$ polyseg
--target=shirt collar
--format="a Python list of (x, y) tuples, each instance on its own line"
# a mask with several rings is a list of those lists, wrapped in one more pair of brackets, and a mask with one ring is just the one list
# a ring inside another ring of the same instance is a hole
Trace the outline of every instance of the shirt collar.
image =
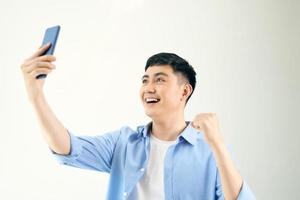
[(138, 126), (137, 131), (138, 129), (138, 134), (142, 137), (146, 137), (150, 130), (152, 126), (152, 121), (150, 122), (146, 125)]
[[(187, 141), (189, 143), (193, 145), (195, 145), (197, 141), (197, 137), (198, 138), (202, 136), (202, 134), (199, 134), (197, 130), (194, 128), (192, 126), (190, 121), (186, 121), (187, 125), (186, 127), (181, 133), (178, 137), (178, 138), (182, 140), (183, 139)], [(151, 129), (152, 125), (152, 121), (146, 125), (142, 126), (138, 126), (138, 132), (140, 136), (146, 138), (148, 134)]]
[(198, 137), (203, 135), (201, 134), (199, 134), (197, 130), (192, 126), (192, 122), (188, 121), (187, 120), (188, 125), (187, 126), (179, 136), (179, 138), (183, 138), (184, 139), (189, 143), (193, 145), (195, 145), (197, 141), (197, 138), (200, 138)]

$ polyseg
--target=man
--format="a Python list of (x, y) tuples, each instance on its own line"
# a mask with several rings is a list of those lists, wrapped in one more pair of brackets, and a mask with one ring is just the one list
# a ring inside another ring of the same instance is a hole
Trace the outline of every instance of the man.
[(175, 54), (169, 53), (161, 53), (151, 56), (147, 61), (140, 91), (140, 97), (146, 114), (153, 120), (146, 125), (138, 126), (135, 131), (126, 126), (114, 131), (97, 136), (75, 136), (60, 123), (48, 105), (42, 90), (45, 79), (35, 79), (36, 75), (43, 73), (49, 74), (55, 67), (52, 62), (56, 60), (54, 56), (40, 56), (49, 46), (49, 44), (40, 48), (29, 58), (25, 60), (21, 67), (24, 77), (29, 99), (33, 106), (43, 130), (44, 136), (52, 152), (61, 164), (110, 173), (110, 179), (107, 199), (117, 200), (122, 199), (156, 200), (167, 199), (194, 200), (198, 199), (205, 200), (222, 199), (231, 200), (235, 199), (244, 200), (256, 199), (250, 189), (237, 170), (222, 138), (216, 113), (199, 113), (192, 122), (184, 121), (184, 109), (195, 88), (196, 82), (196, 74), (192, 66), (185, 60)]

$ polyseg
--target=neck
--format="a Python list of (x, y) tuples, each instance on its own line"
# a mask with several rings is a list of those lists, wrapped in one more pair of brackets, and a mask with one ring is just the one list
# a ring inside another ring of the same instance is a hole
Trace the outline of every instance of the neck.
[(152, 123), (152, 127), (151, 134), (152, 134), (156, 137), (161, 140), (170, 141), (175, 141), (178, 136), (185, 128), (187, 125), (184, 119), (183, 115), (179, 117), (171, 117), (167, 119), (166, 118), (164, 119), (156, 120), (158, 119), (153, 119)]

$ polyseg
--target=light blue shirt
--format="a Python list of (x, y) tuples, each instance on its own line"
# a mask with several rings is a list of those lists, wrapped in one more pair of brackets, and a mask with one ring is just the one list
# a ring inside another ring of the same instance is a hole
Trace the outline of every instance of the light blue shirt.
[[(60, 155), (51, 151), (61, 164), (87, 169), (110, 173), (109, 186), (107, 196), (107, 200), (117, 200), (126, 199), (131, 200), (135, 199), (136, 185), (146, 171), (150, 148), (149, 131), (152, 124), (151, 122), (146, 125), (138, 126), (136, 131), (127, 126), (121, 127), (120, 129), (97, 136), (76, 136), (68, 131), (71, 141), (71, 150), (69, 155)], [(221, 185), (220, 176), (213, 154), (209, 146), (205, 141), (202, 134), (192, 127), (189, 121), (188, 125), (178, 137), (175, 144), (171, 145), (166, 153), (164, 163), (164, 188), (166, 200), (223, 200), (224, 196)], [(253, 200), (255, 198), (249, 187), (244, 180), (242, 187), (237, 200)]]

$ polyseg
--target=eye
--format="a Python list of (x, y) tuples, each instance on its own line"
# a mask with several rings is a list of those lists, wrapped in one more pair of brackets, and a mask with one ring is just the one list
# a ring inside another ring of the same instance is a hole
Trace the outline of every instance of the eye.
[(147, 79), (143, 79), (142, 82), (143, 84), (147, 82)]
[(158, 77), (157, 82), (164, 82), (164, 79), (160, 78), (159, 79)]

